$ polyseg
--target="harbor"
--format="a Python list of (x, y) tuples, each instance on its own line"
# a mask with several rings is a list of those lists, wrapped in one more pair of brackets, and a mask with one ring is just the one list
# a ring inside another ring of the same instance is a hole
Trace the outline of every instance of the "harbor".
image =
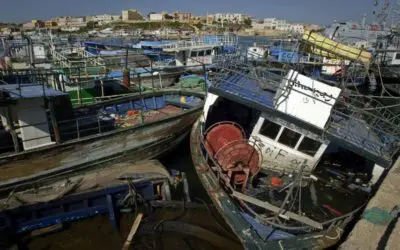
[(400, 207), (398, 187), (400, 160), (400, 18), (400, 3), (375, 1), (364, 8), (372, 13), (360, 15), (360, 21), (334, 21), (329, 25), (312, 24), (233, 13), (217, 13), (198, 16), (188, 12), (149, 12), (147, 16), (137, 9), (124, 9), (119, 15), (65, 16), (53, 17), (47, 21), (35, 20), (25, 23), (0, 24), (0, 249), (275, 249), (279, 250), (312, 249), (398, 249)]

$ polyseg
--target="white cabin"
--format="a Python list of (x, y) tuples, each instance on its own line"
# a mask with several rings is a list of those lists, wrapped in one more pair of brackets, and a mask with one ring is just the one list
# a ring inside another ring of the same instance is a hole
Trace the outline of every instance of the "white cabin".
[(203, 64), (208, 65), (213, 63), (213, 58), (217, 53), (217, 49), (213, 46), (204, 45), (200, 46), (185, 46), (181, 47), (177, 46), (172, 48), (164, 48), (164, 51), (169, 52), (175, 52), (175, 58), (176, 66), (202, 66)]
[(10, 100), (14, 100), (15, 103), (11, 106), (5, 107), (0, 107), (0, 116), (3, 127), (8, 131), (14, 127), (17, 127), (16, 132), (17, 136), (22, 142), (23, 150), (29, 150), (55, 144), (52, 140), (49, 124), (49, 120), (45, 103), (45, 98), (68, 95), (66, 93), (50, 88), (41, 86), (37, 84), (23, 84), (21, 85), (13, 84), (7, 85), (0, 85), (0, 92), (4, 95), (8, 95)]

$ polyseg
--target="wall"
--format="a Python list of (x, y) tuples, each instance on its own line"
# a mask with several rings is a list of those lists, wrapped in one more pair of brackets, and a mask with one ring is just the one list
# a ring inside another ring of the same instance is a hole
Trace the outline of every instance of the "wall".
[(331, 110), (341, 92), (341, 89), (327, 85), (321, 82), (314, 80), (295, 71), (290, 70), (285, 79), (281, 84), (280, 89), (276, 94), (275, 107), (277, 110), (297, 118), (323, 129), (330, 116)]
[[(18, 101), (18, 112), (19, 126), (26, 126), (20, 129), (21, 132), (19, 136), (23, 141), (23, 146), (24, 150), (32, 149), (52, 144), (54, 143), (51, 139), (49, 131), (49, 127), (46, 114), (43, 108), (43, 97), (33, 99), (21, 100)], [(39, 125), (31, 126), (27, 126), (31, 124), (41, 124)]]

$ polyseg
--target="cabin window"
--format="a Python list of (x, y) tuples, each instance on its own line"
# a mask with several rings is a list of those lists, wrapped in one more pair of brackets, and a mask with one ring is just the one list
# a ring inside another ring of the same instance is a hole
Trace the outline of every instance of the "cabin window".
[(306, 137), (304, 137), (298, 148), (298, 151), (308, 155), (314, 157), (321, 145), (321, 143), (310, 138)]
[(207, 56), (210, 56), (212, 52), (211, 50), (207, 50), (206, 53)]
[(196, 51), (192, 51), (191, 53), (191, 57), (197, 57), (197, 52)]
[(252, 50), (255, 52), (257, 52), (257, 49), (255, 48)]
[(293, 148), (296, 146), (301, 136), (302, 135), (285, 127), (278, 141), (280, 143), (290, 147)]
[(281, 126), (277, 124), (266, 119), (265, 119), (260, 129), (259, 133), (274, 140), (277, 136), (281, 128)]
[(199, 51), (198, 56), (204, 56), (205, 55), (205, 51)]
[(398, 60), (400, 60), (400, 53), (396, 53), (395, 59)]

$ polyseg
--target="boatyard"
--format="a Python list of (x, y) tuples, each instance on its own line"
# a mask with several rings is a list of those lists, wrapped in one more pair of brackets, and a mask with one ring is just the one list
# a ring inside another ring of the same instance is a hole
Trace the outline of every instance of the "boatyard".
[[(3, 23), (0, 19), (0, 249), (255, 249), (398, 249), (400, 207), (398, 186), (400, 175), (400, 1), (374, 1), (363, 7), (369, 14), (342, 11), (343, 3), (326, 3), (333, 8), (330, 14), (316, 2), (287, 16), (304, 22), (238, 13), (219, 13), (213, 4), (204, 4), (216, 11), (205, 14), (178, 11), (146, 12), (148, 8), (119, 10), (119, 14), (79, 16), (82, 10), (59, 10), (49, 19)], [(320, 14), (333, 15), (334, 10), (344, 18), (344, 12), (358, 21), (335, 20), (328, 25), (319, 24), (327, 21)], [(304, 15), (311, 8), (318, 8), (315, 15)], [(278, 6), (259, 3), (271, 11)], [(9, 15), (0, 11), (5, 19), (13, 20)], [(21, 20), (31, 18), (31, 13)]]

